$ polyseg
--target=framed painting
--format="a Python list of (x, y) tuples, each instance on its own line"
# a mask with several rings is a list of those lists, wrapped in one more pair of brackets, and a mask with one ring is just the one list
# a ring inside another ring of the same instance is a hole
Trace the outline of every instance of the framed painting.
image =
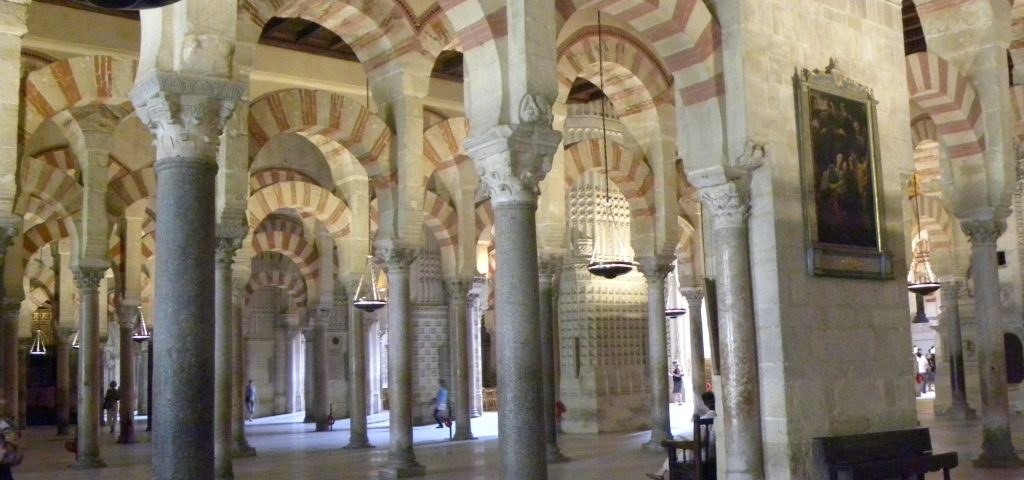
[(796, 72), (794, 77), (797, 117), (797, 127), (802, 189), (808, 272), (813, 275), (887, 280), (893, 277), (891, 256), (885, 249), (883, 207), (882, 203), (876, 111), (876, 102), (870, 89), (845, 77), (833, 59), (825, 70), (804, 70)]

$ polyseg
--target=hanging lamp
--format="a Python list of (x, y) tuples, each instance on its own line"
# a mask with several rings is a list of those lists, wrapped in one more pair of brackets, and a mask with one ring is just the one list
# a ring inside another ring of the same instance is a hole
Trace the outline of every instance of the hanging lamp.
[[(634, 270), (632, 262), (624, 260), (605, 260), (606, 254), (599, 248), (599, 241), (603, 241), (605, 248), (609, 248), (607, 235), (600, 235), (595, 227), (595, 238), (594, 247), (588, 269), (589, 273), (608, 279), (612, 279)], [(612, 212), (612, 204), (610, 196), (609, 173), (607, 145), (607, 135), (605, 111), (605, 99), (601, 98), (601, 118), (602, 148), (605, 183), (605, 204), (607, 211)], [(600, 11), (597, 11), (597, 18), (599, 61), (599, 87), (602, 93), (604, 92), (603, 57), (603, 32)]]
[(180, 0), (72, 0), (76, 3), (99, 8), (115, 10), (139, 10), (163, 7), (177, 2)]
[(37, 356), (46, 355), (47, 352), (45, 344), (45, 338), (41, 329), (36, 329), (34, 339), (31, 347), (28, 354)]
[(71, 343), (71, 347), (76, 350), (80, 348), (79, 337), (79, 332), (80, 331), (76, 330), (73, 335)]
[(920, 197), (922, 196), (916, 172), (912, 178), (912, 190), (911, 197), (915, 214), (919, 248), (914, 251), (914, 257), (908, 277), (908, 291), (922, 297), (938, 290), (940, 285), (931, 267), (929, 259), (930, 254), (927, 243), (921, 229)]
[(138, 326), (134, 330), (132, 334), (132, 340), (139, 343), (147, 341), (152, 337), (146, 325), (141, 305), (138, 308)]
[(371, 228), (370, 216), (368, 211), (367, 219), (368, 229), (367, 233), (368, 237), (368, 252), (363, 273), (360, 278), (353, 300), (353, 304), (356, 308), (366, 312), (373, 312), (387, 305), (387, 300), (382, 293), (385, 290), (378, 285), (381, 276), (378, 268), (373, 260), (373, 248), (372, 239), (370, 234)]

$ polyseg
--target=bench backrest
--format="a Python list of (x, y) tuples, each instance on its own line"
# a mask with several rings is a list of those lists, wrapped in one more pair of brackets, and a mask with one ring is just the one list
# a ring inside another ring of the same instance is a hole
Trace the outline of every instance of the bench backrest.
[(847, 464), (882, 459), (889, 459), (920, 455), (932, 452), (929, 430), (925, 428), (914, 429), (817, 438), (823, 448), (826, 463), (830, 465)]

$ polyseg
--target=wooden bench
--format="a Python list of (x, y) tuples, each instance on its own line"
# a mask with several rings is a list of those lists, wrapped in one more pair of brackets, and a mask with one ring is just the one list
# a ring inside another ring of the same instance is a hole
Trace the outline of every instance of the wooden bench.
[(715, 446), (708, 441), (712, 437), (713, 418), (702, 418), (694, 413), (693, 420), (693, 440), (663, 440), (661, 445), (667, 449), (669, 471), (669, 480), (715, 480), (717, 472), (712, 450)]
[(878, 480), (895, 478), (924, 480), (926, 473), (942, 470), (945, 480), (950, 480), (950, 470), (958, 465), (958, 456), (956, 452), (937, 454), (932, 452), (929, 430), (925, 427), (916, 429), (870, 433), (844, 436), (822, 437), (815, 439), (822, 446), (830, 480), (838, 480), (838, 474), (842, 471), (849, 472), (853, 480)]

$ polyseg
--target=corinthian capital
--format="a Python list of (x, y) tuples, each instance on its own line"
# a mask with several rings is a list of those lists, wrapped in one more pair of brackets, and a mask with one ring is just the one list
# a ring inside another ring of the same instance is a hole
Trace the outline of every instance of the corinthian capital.
[(79, 265), (77, 266), (72, 266), (72, 271), (78, 290), (82, 291), (97, 290), (105, 275), (107, 266), (87, 266)]
[(157, 159), (178, 158), (212, 163), (216, 161), (219, 138), (238, 101), (246, 91), (243, 83), (208, 77), (160, 72), (154, 72), (137, 82), (130, 95), (139, 117), (156, 136)]
[(217, 237), (215, 256), (216, 265), (223, 267), (230, 267), (233, 263), (235, 254), (242, 245), (242, 237)]
[(736, 228), (745, 226), (750, 211), (749, 196), (749, 187), (735, 182), (730, 182), (714, 186), (700, 188), (700, 198), (706, 206), (714, 221), (713, 228)]
[(1005, 231), (1006, 227), (1005, 220), (999, 219), (965, 219), (961, 221), (961, 228), (965, 234), (969, 237), (972, 246), (987, 245), (995, 245), (997, 238)]
[(405, 247), (389, 247), (378, 250), (378, 255), (383, 261), (389, 271), (393, 270), (406, 271), (410, 269), (411, 265), (416, 258), (418, 253), (415, 248)]
[(496, 205), (507, 203), (535, 203), (539, 194), (539, 184), (550, 169), (552, 157), (561, 140), (561, 133), (542, 123), (529, 123), (514, 126), (498, 125), (485, 130), (479, 134), (468, 137), (464, 142), (464, 146), (472, 158), (483, 187), (489, 192), (492, 202)]
[(444, 287), (449, 300), (454, 303), (463, 303), (468, 299), (469, 292), (473, 285), (473, 281), (471, 278), (453, 277), (445, 279)]
[(704, 292), (701, 288), (693, 287), (681, 287), (680, 292), (691, 307), (691, 309), (696, 309), (700, 304), (704, 297)]
[(640, 257), (638, 260), (638, 269), (644, 276), (648, 282), (657, 281), (663, 281), (667, 275), (672, 269), (672, 263), (662, 258), (652, 256), (650, 257)]
[(538, 260), (538, 270), (541, 281), (551, 282), (562, 266), (562, 257), (555, 255), (542, 255)]

